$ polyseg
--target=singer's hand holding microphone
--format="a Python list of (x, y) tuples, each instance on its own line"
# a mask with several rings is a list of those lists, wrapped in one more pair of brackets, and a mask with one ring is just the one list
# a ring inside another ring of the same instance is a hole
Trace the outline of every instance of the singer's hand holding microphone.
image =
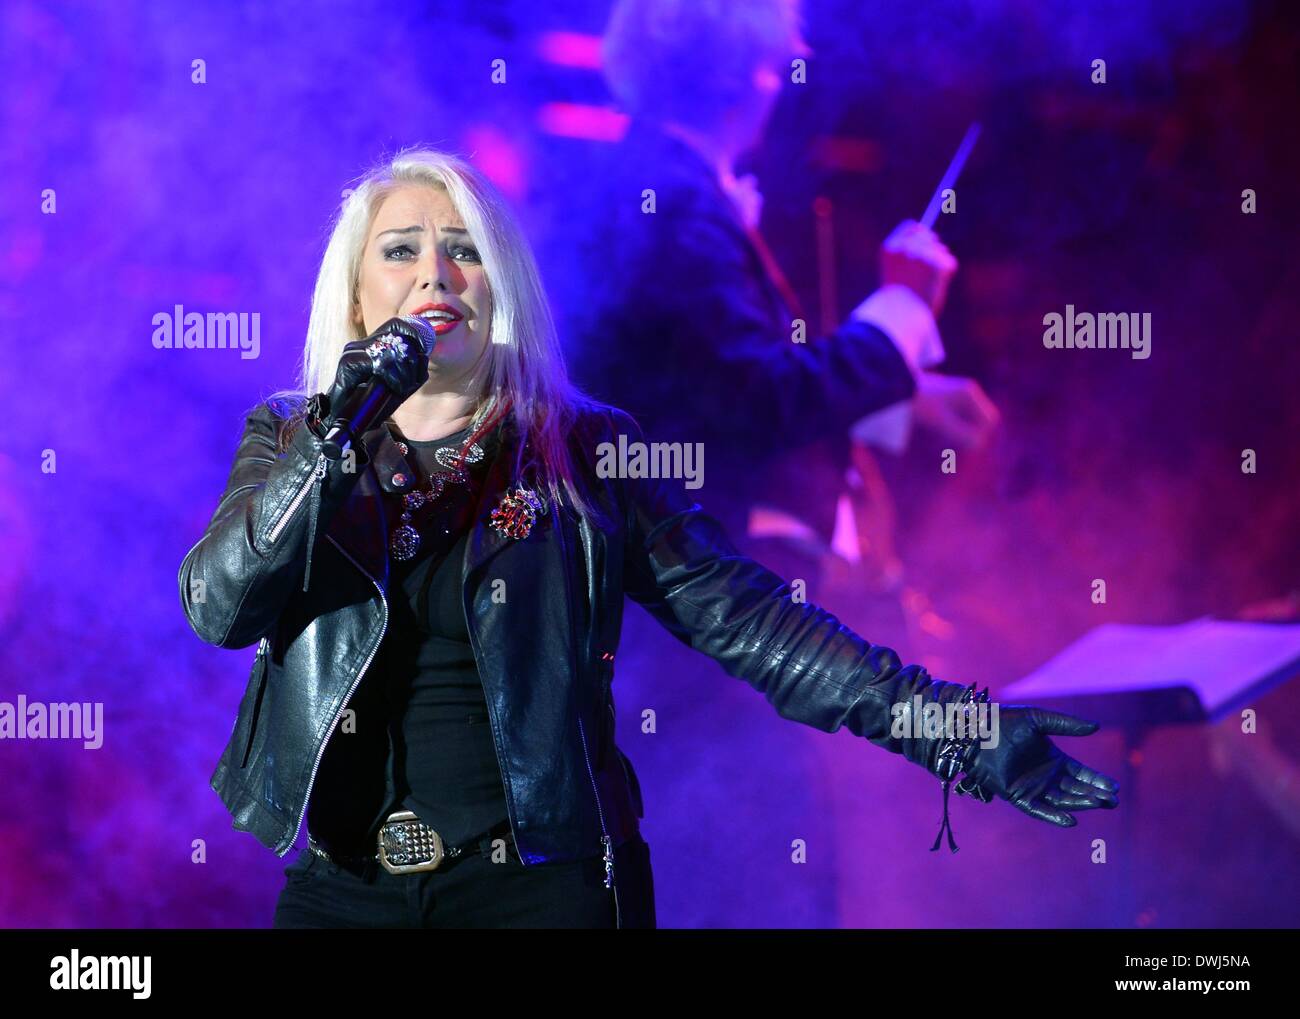
[(323, 439), (322, 450), (328, 459), (337, 460), (360, 435), (384, 420), (428, 380), (428, 365), (437, 337), (430, 325), (417, 317), (394, 317), (370, 336), (347, 344), (340, 358), (335, 380), (329, 391), (320, 397), (319, 424), (316, 434)]

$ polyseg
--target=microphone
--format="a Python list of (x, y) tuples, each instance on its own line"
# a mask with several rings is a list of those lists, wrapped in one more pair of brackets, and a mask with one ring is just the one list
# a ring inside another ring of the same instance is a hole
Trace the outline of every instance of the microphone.
[[(331, 407), (332, 423), (322, 442), (322, 451), (329, 460), (338, 460), (360, 435), (384, 420), (406, 399), (392, 392), (378, 377), (372, 377), (357, 387), (336, 411)], [(438, 336), (427, 321), (414, 315), (392, 318), (366, 340), (373, 341), (391, 335), (400, 335), (419, 342), (426, 358), (432, 355)]]

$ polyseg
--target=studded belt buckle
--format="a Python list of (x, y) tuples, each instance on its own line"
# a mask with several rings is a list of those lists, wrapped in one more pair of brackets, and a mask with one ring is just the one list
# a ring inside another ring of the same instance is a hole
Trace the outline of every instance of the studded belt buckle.
[(443, 840), (437, 831), (424, 825), (412, 810), (395, 811), (381, 827), (378, 836), (378, 860), (389, 873), (398, 874), (436, 870), (445, 857)]

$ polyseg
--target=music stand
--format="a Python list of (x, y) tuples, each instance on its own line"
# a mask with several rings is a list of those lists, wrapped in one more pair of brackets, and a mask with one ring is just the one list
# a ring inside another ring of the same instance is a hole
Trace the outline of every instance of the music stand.
[(1121, 903), (1131, 917), (1134, 898), (1132, 862), (1138, 798), (1136, 761), (1147, 735), (1159, 725), (1212, 725), (1300, 673), (1300, 625), (1213, 620), (1207, 616), (1176, 626), (1104, 624), (1093, 629), (1031, 674), (999, 691), (998, 702), (1038, 705), (1099, 722), (1103, 728), (1117, 728), (1123, 737), (1123, 762), (1121, 774)]

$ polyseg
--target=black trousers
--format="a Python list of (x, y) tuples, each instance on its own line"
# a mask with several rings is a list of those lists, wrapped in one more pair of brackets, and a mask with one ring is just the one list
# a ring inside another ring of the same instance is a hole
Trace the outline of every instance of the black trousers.
[(573, 862), (523, 865), (510, 842), (505, 858), (496, 862), (481, 854), (469, 855), (432, 871), (393, 875), (376, 863), (356, 870), (328, 862), (305, 847), (284, 871), (287, 881), (278, 898), (272, 926), (278, 928), (616, 928), (621, 912), (622, 928), (655, 928), (653, 885), (648, 846), (639, 835), (615, 849), (616, 891), (604, 888), (604, 868), (600, 857)]

